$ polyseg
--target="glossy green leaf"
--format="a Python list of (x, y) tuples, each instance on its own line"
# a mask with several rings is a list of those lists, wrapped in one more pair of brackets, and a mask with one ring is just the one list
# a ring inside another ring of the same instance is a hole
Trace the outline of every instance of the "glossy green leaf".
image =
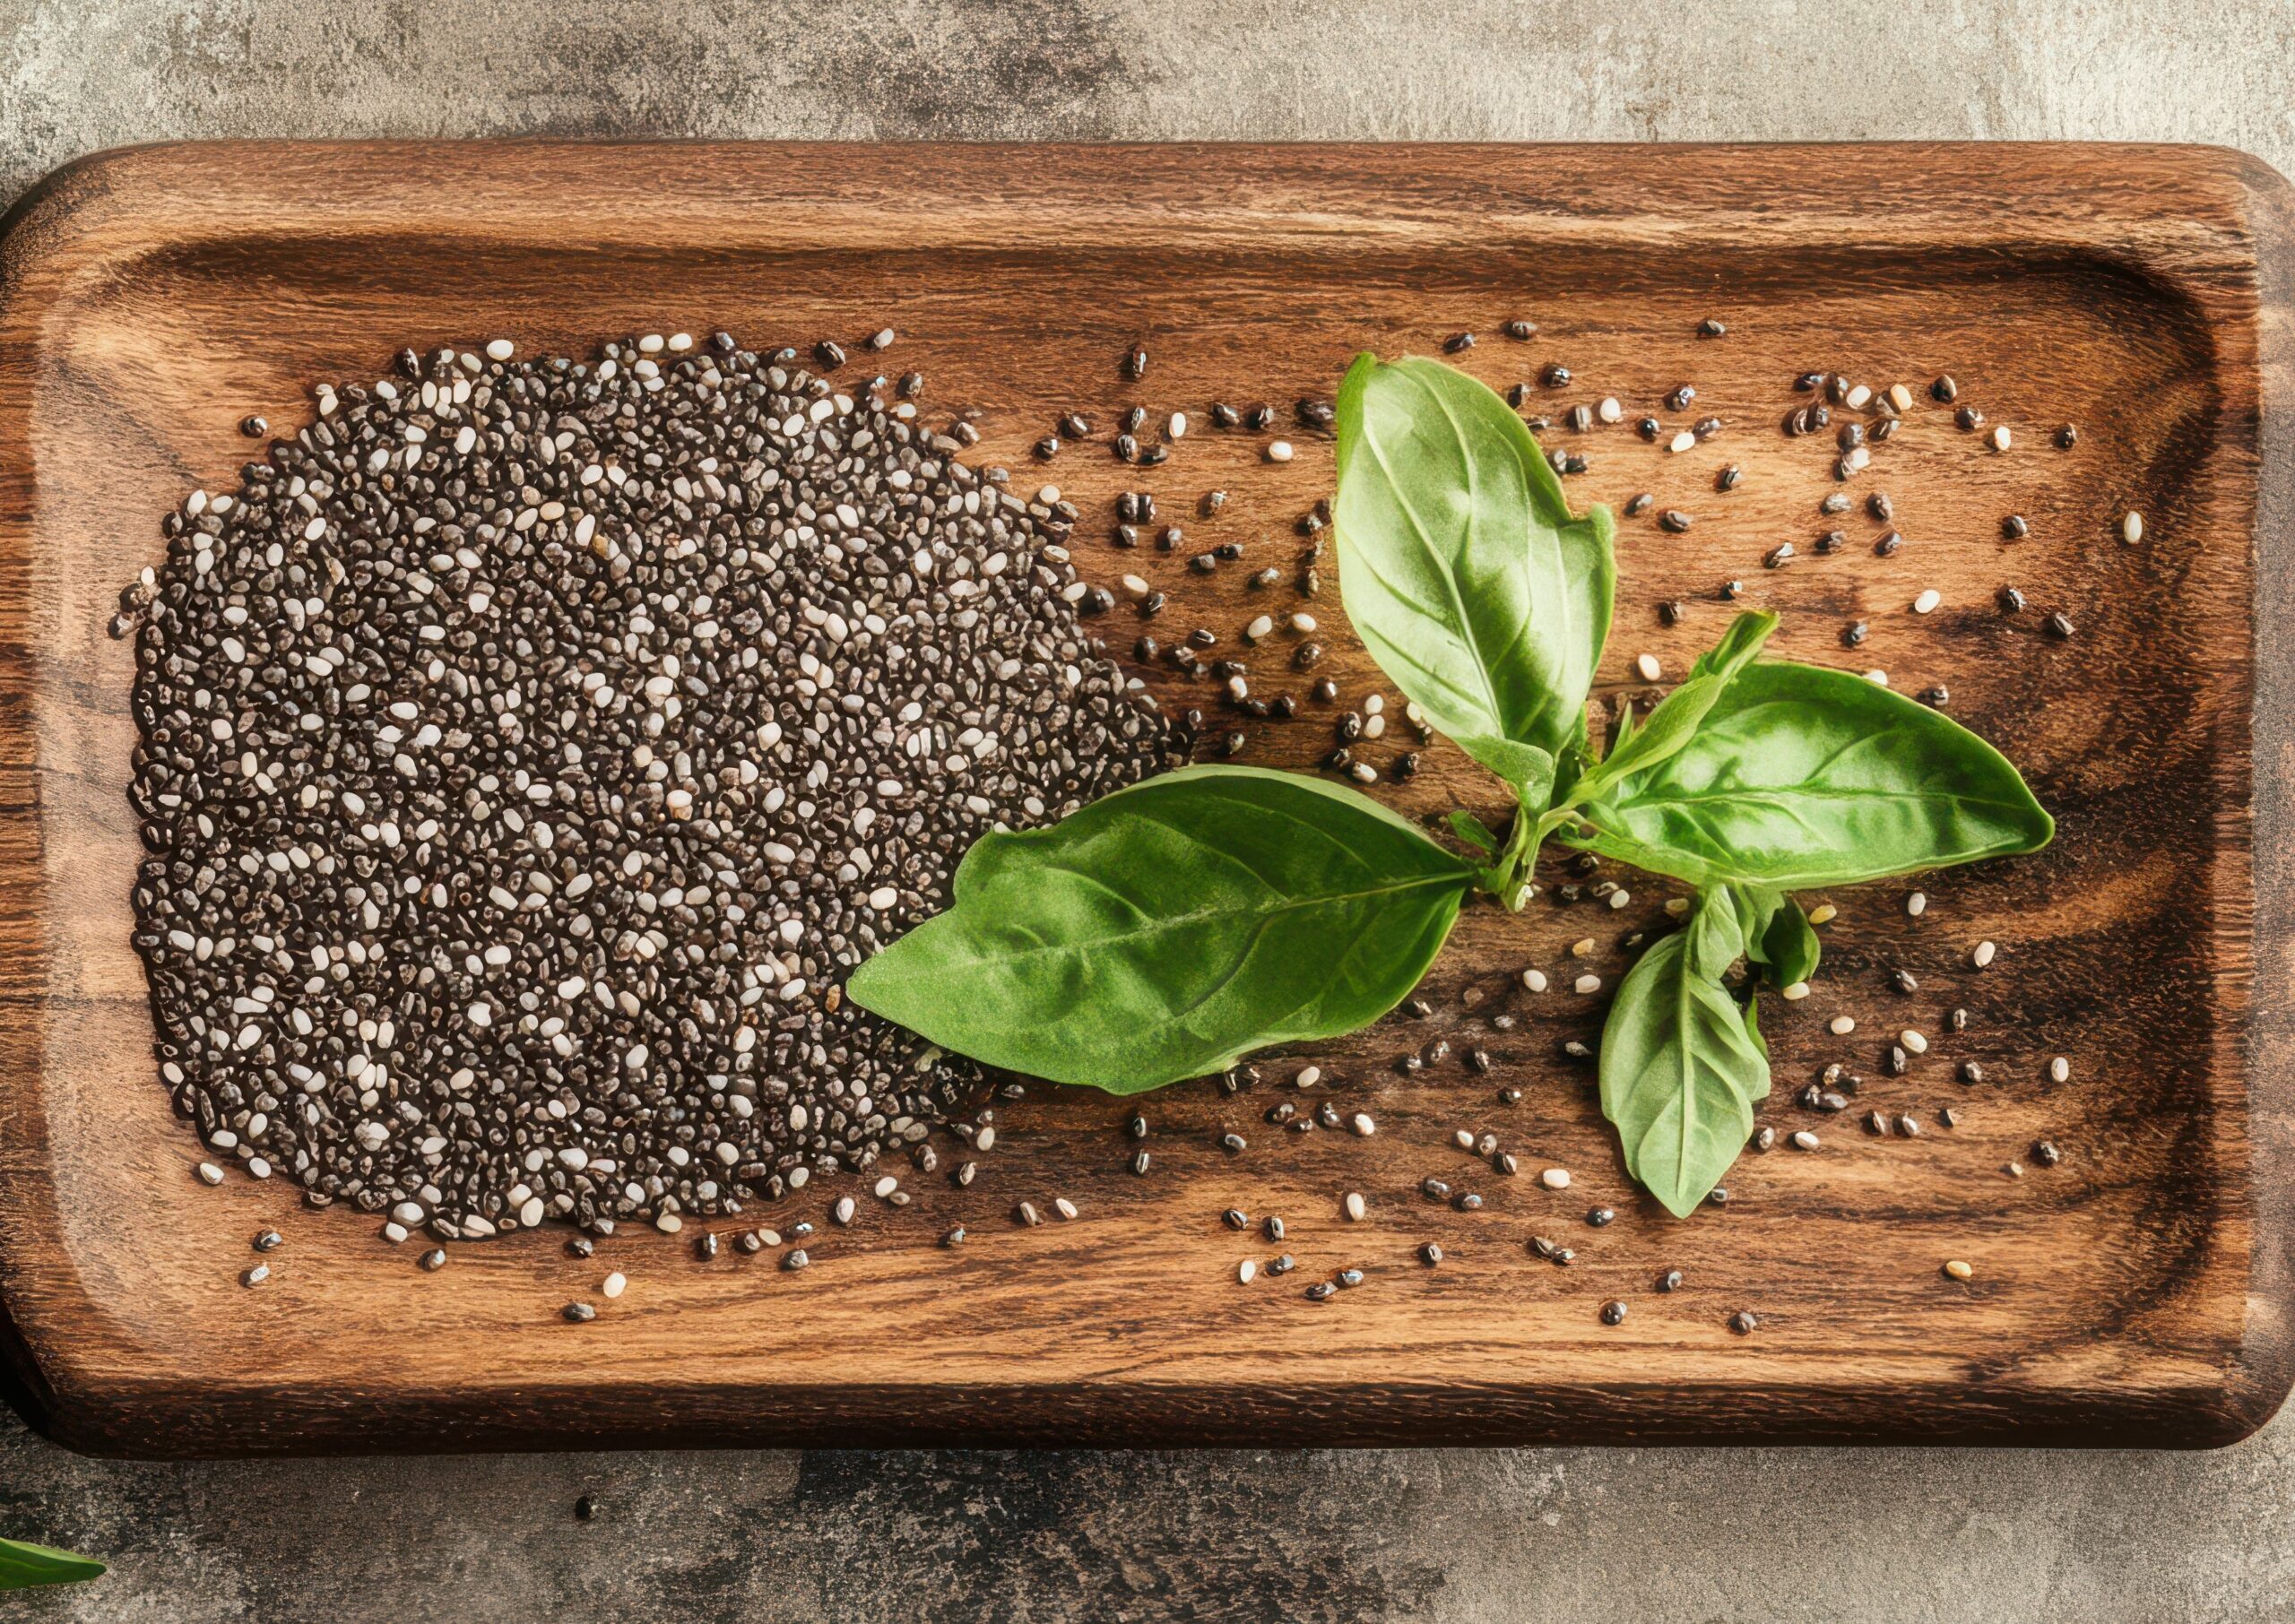
[(1704, 886), (1742, 881), (1783, 890), (1853, 883), (2039, 849), (2051, 838), (2054, 825), (2010, 764), (1994, 747), (1935, 711), (1852, 673), (1793, 664), (1754, 664), (1731, 680), (1687, 743), (1668, 759), (1624, 781), (1581, 809), (1593, 834), (1565, 838), (1622, 861)]
[(1171, 773), (1096, 801), (1050, 829), (985, 835), (966, 854), (955, 876), (953, 906), (862, 964), (846, 986), (854, 1001), (957, 1053), (1009, 1070), (1128, 1093), (1225, 1068), (1254, 1048), (1341, 1035), (1377, 1020), (1410, 991), (1440, 950), (1477, 870), (1393, 813), (1353, 790), (1304, 776), (1243, 767), (1200, 766)]
[(1364, 354), (1350, 367), (1337, 398), (1336, 554), (1347, 613), (1377, 663), (1436, 727), (1510, 782), (1520, 782), (1492, 749), (1499, 742), (1533, 746), (1557, 761), (1583, 738), (1585, 701), (1609, 626), (1615, 582), (1610, 513), (1598, 505), (1573, 518), (1555, 475), (1521, 419), (1487, 386), (1433, 359), (1412, 358), (1388, 365)]
[(1602, 1110), (1617, 1129), (1628, 1171), (1677, 1217), (1690, 1216), (1736, 1159), (1753, 1128), (1753, 1107), (1770, 1089), (1766, 1050), (1750, 1015), (1722, 985), (1719, 977), (1744, 950), (1742, 929), (1732, 899), (1719, 890), (1705, 893), (1688, 927), (1652, 946), (1627, 974), (1609, 1013), (1602, 1038), (1598, 1070)]
[(1687, 677), (1653, 709), (1639, 728), (1632, 726), (1629, 708), (1617, 741), (1601, 763), (1584, 775), (1572, 791), (1580, 800), (1597, 800), (1632, 775), (1655, 767), (1684, 748), (1733, 679), (1754, 661), (1779, 621), (1774, 612), (1760, 611), (1736, 615), (1718, 644), (1695, 662)]
[(62, 1550), (23, 1542), (0, 1539), (0, 1591), (87, 1581), (106, 1572), (105, 1563)]

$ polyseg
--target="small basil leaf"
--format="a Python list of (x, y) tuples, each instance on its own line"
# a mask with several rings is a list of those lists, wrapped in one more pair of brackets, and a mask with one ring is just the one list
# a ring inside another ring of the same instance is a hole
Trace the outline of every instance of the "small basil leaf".
[(1516, 777), (1486, 754), (1491, 740), (1531, 745), (1557, 759), (1583, 735), (1585, 702), (1610, 622), (1615, 580), (1610, 514), (1599, 506), (1573, 518), (1558, 480), (1522, 420), (1487, 386), (1437, 361), (1416, 358), (1389, 365), (1364, 354), (1349, 368), (1337, 398), (1335, 549), (1346, 611), (1375, 661), (1436, 727), (1512, 782)]
[(107, 1571), (105, 1563), (62, 1550), (23, 1542), (0, 1539), (0, 1591), (91, 1580)]
[(1743, 918), (1727, 893), (1719, 890), (1702, 894), (1684, 930), (1688, 944), (1688, 964), (1691, 975), (1717, 982), (1747, 951), (1749, 940)]
[(1630, 745), (1640, 722), (1632, 700), (1629, 697), (1621, 701), (1607, 752), (1603, 758), (1604, 765), (1617, 756), (1618, 752)]
[(1587, 769), (1591, 755), (1589, 730), (1581, 730), (1581, 736), (1566, 747), (1557, 759), (1550, 805), (1571, 805), (1572, 789)]
[(1761, 963), (1773, 984), (1781, 988), (1810, 980), (1815, 974), (1821, 954), (1819, 939), (1800, 906), (1780, 894), (1764, 888), (1761, 890), (1764, 917), (1759, 938), (1748, 937), (1748, 953)]
[(1254, 1048), (1342, 1035), (1380, 1018), (1416, 986), (1444, 941), (1476, 870), (1398, 816), (1355, 791), (1294, 773), (1204, 765), (1155, 778), (1092, 803), (1050, 829), (985, 835), (966, 853), (955, 876), (953, 905), (861, 965), (846, 986), (854, 1002), (963, 1056), (1013, 1071), (1129, 1094), (1224, 1068)]
[(1753, 1129), (1753, 1105), (1770, 1090), (1766, 1050), (1750, 1017), (1718, 980), (1744, 944), (1732, 901), (1717, 891), (1705, 893), (1690, 926), (1651, 946), (1626, 975), (1605, 1025), (1598, 1066), (1602, 1110), (1618, 1130), (1628, 1171), (1677, 1217), (1689, 1217), (1734, 1162)]
[(1737, 884), (1724, 887), (1734, 906), (1749, 958), (1756, 964), (1767, 965), (1762, 940), (1776, 910), (1784, 904), (1783, 894), (1770, 888)]
[(1487, 857), (1495, 857), (1500, 848), (1500, 838), (1481, 819), (1463, 809), (1453, 809), (1448, 815), (1448, 822), (1453, 833), (1461, 842), (1476, 848)]
[(1507, 739), (1460, 739), (1461, 746), (1475, 759), (1503, 779), (1514, 792), (1519, 803), (1534, 817), (1549, 805), (1555, 773), (1555, 761), (1552, 755), (1540, 747)]
[(1768, 885), (1729, 885), (1728, 894), (1737, 900), (1737, 920), (1745, 931), (1745, 956), (1768, 972), (1773, 987), (1791, 987), (1797, 981), (1806, 981), (1818, 972), (1818, 933), (1798, 904)]
[(1592, 833), (1574, 842), (1634, 866), (1704, 886), (1738, 880), (1784, 890), (1848, 884), (2040, 849), (2053, 836), (2053, 824), (2010, 764), (1989, 745), (1936, 712), (1852, 673), (1778, 662), (1748, 666), (1728, 686), (1689, 741), (1669, 759), (1613, 787), (1602, 802), (1580, 808)]
[(1688, 677), (1659, 703), (1637, 730), (1632, 727), (1630, 706), (1618, 741), (1598, 766), (1581, 779), (1573, 792), (1590, 799), (1632, 774), (1651, 768), (1679, 752), (1689, 741), (1734, 678), (1753, 661), (1779, 622), (1773, 611), (1739, 613), (1715, 647), (1694, 662)]

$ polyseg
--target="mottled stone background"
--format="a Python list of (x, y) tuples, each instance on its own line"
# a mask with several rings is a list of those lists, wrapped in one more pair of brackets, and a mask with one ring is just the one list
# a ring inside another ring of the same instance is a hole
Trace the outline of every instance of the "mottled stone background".
[[(1711, 1620), (2223, 1620), (2295, 1618), (2295, 1419), (2214, 1455), (1680, 1450), (1166, 1455), (716, 1454), (158, 1465), (84, 1461), (0, 1422), (0, 1530), (105, 1553), (115, 1568), (98, 1585), (0, 1602), (6, 1616), (102, 1620), (591, 1620), (1339, 1619)], [(65, 160), (113, 144), (176, 136), (590, 134), (753, 137), (1852, 139), (1876, 137), (2114, 138), (2229, 143), (2295, 170), (2295, 6), (2287, 0), (1719, 0), (1560, 4), (1381, 0), (1317, 7), (1261, 0), (656, 0), (627, 7), (583, 0), (0, 1), (0, 203)]]

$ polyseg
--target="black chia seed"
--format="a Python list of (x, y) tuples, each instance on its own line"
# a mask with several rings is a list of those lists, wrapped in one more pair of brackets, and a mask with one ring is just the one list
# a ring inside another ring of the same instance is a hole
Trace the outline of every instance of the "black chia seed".
[(405, 379), (322, 392), (319, 419), (252, 466), (234, 499), (170, 516), (169, 553), (139, 631), (134, 799), (147, 847), (134, 899), (166, 1085), (208, 1145), (248, 1167), (451, 1240), (536, 1224), (723, 1213), (915, 1143), (977, 1088), (972, 1073), (841, 998), (849, 971), (944, 902), (956, 860), (990, 825), (1039, 825), (1168, 763), (1165, 733), (1075, 618), (1085, 592), (1060, 547), (1069, 516), (988, 482), (902, 405), (849, 396), (775, 357), (645, 341), (608, 346), (597, 365), (446, 351), (400, 360)]

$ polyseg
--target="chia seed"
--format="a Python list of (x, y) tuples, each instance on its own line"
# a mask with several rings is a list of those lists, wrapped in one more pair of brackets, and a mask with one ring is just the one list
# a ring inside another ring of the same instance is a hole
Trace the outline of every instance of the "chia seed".
[(1171, 762), (1165, 730), (1076, 619), (1084, 589), (1062, 549), (1074, 509), (1025, 501), (954, 458), (960, 441), (792, 366), (794, 353), (669, 352), (655, 341), (611, 344), (594, 365), (450, 351), (400, 358), (403, 380), (341, 387), (328, 413), (251, 465), (227, 511), (169, 515), (168, 556), (138, 628), (134, 803), (148, 848), (133, 898), (167, 1086), (202, 1137), (310, 1191), (457, 1240), (566, 1218), (583, 1225), (728, 1212), (913, 1145), (979, 1091), (976, 1073), (842, 999), (850, 970), (945, 903), (955, 862), (988, 827), (1043, 825)]

